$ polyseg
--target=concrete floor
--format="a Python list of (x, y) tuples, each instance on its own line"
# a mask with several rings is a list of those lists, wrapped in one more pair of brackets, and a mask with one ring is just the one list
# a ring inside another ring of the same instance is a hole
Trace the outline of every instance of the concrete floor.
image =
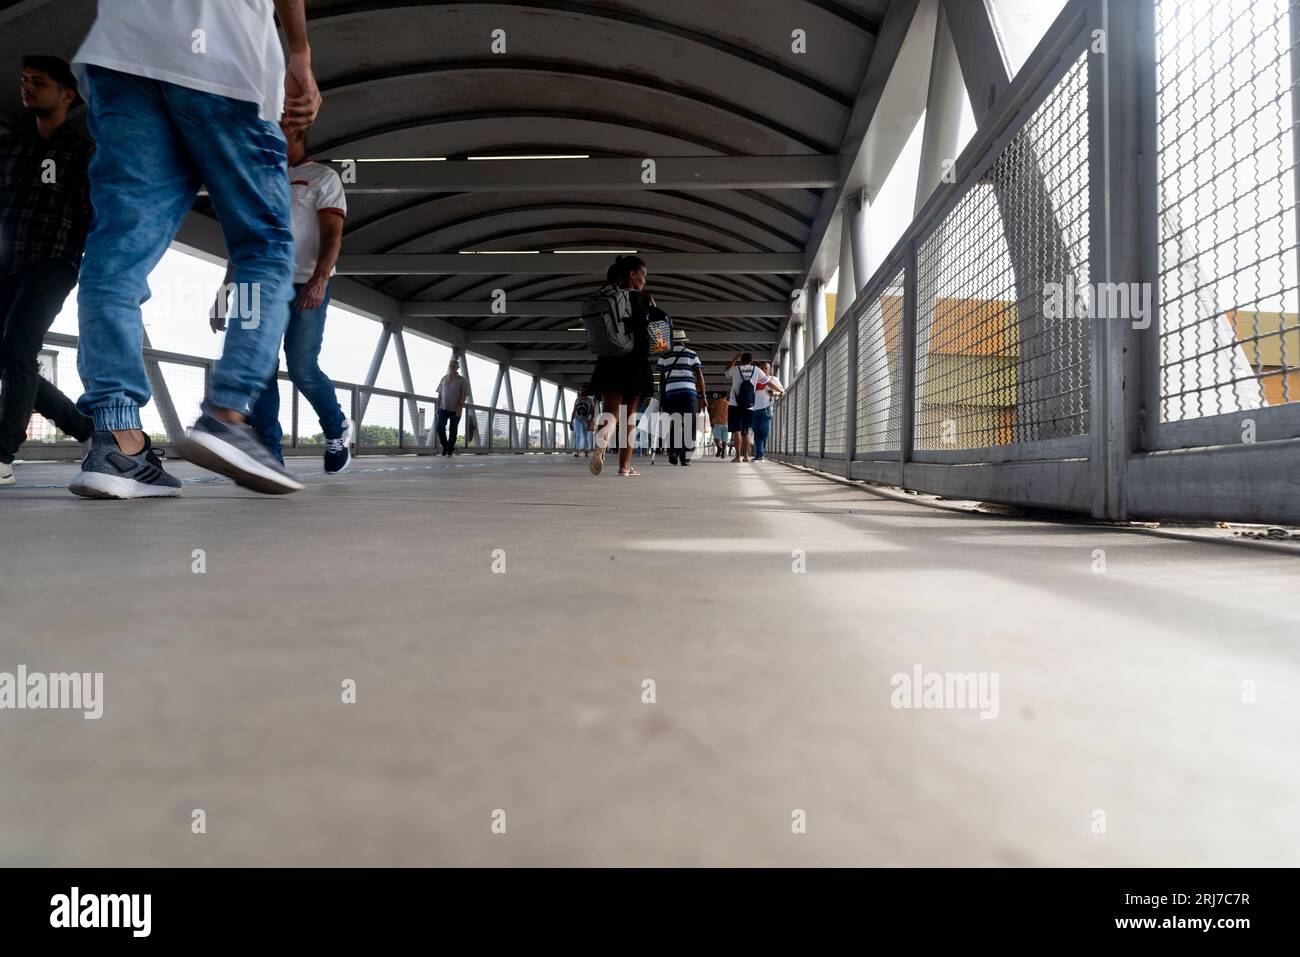
[[(76, 500), (63, 489), (73, 465), (19, 465), (19, 488), (0, 489), (0, 671), (103, 671), (105, 707), (98, 722), (67, 711), (0, 710), (0, 865), (842, 864), (847, 865), (1300, 865), (1300, 563), (1275, 551), (1158, 539), (1131, 532), (956, 514), (883, 499), (771, 463), (743, 466), (705, 459), (688, 470), (644, 466), (640, 479), (593, 478), (571, 457), (362, 458), (348, 475), (328, 480), (298, 461), (309, 488), (289, 498), (258, 497), (217, 478), (189, 482), (182, 500), (121, 503)], [(891, 708), (891, 675), (931, 670), (998, 673), (1000, 714)], [(357, 703), (341, 703), (341, 682), (356, 680)], [(194, 808), (206, 812), (207, 833), (191, 833)], [(206, 550), (206, 574), (193, 574), (193, 550)], [(795, 809), (806, 812), (806, 834), (791, 833)], [(506, 834), (492, 833), (494, 810), (506, 811)], [(642, 703), (645, 678), (656, 682), (656, 703)], [(1243, 681), (1255, 682), (1257, 702), (1243, 703)], [(793, 573), (795, 549), (806, 555), (806, 574)], [(493, 573), (495, 549), (504, 551), (505, 574)]]

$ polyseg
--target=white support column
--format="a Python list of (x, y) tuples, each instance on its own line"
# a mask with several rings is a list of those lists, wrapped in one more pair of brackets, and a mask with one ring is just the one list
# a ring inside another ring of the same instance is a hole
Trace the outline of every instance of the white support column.
[[(374, 387), (385, 357), (389, 342), (392, 336), (392, 329), (386, 322), (381, 329), (367, 374), (363, 384), (368, 387)], [(369, 400), (369, 392), (362, 392), (358, 397), (358, 421), (353, 425), (359, 437), (362, 422)]]
[(919, 166), (917, 187), (913, 213), (919, 213), (922, 207), (943, 180), (945, 173), (951, 178), (954, 174), (953, 165), (957, 155), (965, 91), (964, 82), (946, 11), (941, 5), (938, 11)]
[[(852, 237), (853, 233), (852, 224), (853, 216), (850, 199), (846, 201), (841, 211), (841, 225), (839, 269), (835, 315), (836, 322), (849, 310), (857, 296)], [(816, 340), (813, 347), (820, 345), (821, 339)], [(823, 327), (821, 338), (825, 337), (825, 331)]]
[(806, 360), (825, 338), (827, 330), (827, 316), (825, 295), (826, 289), (825, 283), (821, 280), (815, 280), (812, 284), (812, 299), (810, 320), (804, 324), (804, 350), (803, 359)]
[(423, 442), (423, 427), (418, 418), (418, 406), (413, 394), (415, 391), (411, 372), (408, 361), (402, 330), (398, 327), (393, 334), (393, 343), (395, 347), (404, 389), (408, 394), (407, 401), (407, 416), (418, 445)]
[(867, 226), (869, 201), (865, 190), (855, 194), (848, 202), (850, 214), (850, 239), (854, 276), (855, 298), (863, 290), (878, 264), (869, 262), (867, 239)]
[[(807, 324), (807, 320), (801, 320), (796, 324), (792, 324), (790, 328), (790, 349), (791, 359), (789, 375), (791, 381), (800, 372), (804, 364), (804, 345), (806, 334), (805, 329)], [(814, 295), (816, 295), (816, 284), (814, 284)]]

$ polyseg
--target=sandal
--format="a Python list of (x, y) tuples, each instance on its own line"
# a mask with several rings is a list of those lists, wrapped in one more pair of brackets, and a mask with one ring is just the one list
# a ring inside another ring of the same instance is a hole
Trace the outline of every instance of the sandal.
[(632, 468), (626, 471), (620, 469), (618, 474), (622, 477), (635, 476), (639, 476), (641, 473), (634, 468)]

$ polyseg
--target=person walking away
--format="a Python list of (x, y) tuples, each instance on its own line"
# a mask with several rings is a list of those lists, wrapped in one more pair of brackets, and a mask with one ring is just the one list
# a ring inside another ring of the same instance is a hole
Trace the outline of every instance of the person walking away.
[[(303, 0), (242, 0), (238, 3), (213, 3), (206, 0), (100, 0), (96, 19), (72, 64), (89, 107), (88, 123), (97, 147), (90, 165), (92, 220), (78, 292), (80, 339), (78, 367), (85, 391), (77, 406), (95, 422), (93, 445), (69, 490), (87, 497), (121, 499), (179, 495), (180, 483), (162, 468), (141, 425), (140, 408), (151, 396), (142, 353), (141, 303), (149, 298), (148, 276), (168, 247), (203, 185), (218, 216), (235, 271), (237, 304), (200, 418), (178, 448), (186, 459), (260, 493), (281, 494), (302, 489), (245, 422), (274, 371), (286, 323), (294, 269), (285, 139), (279, 123), (294, 131), (311, 126), (322, 100), (312, 71)], [(198, 23), (217, 49), (207, 55), (196, 55), (194, 31)], [(274, 17), (277, 12), (289, 50), (287, 68)]]
[(712, 424), (712, 434), (715, 446), (715, 457), (724, 458), (726, 454), (727, 445), (729, 410), (728, 393), (722, 392), (714, 395), (710, 411), (710, 420)]
[(448, 457), (454, 454), (456, 440), (468, 393), (467, 379), (459, 374), (459, 360), (453, 359), (449, 364), (447, 373), (440, 382), (437, 391), (438, 410), (436, 416), (436, 428), (441, 447), (441, 454)]
[(67, 123), (69, 111), (79, 100), (76, 81), (67, 63), (55, 56), (24, 56), (20, 77), (20, 99), (32, 122), (0, 137), (0, 393), (0, 486), (15, 484), (13, 461), (26, 436), (33, 410), (50, 420), (62, 432), (83, 443), (93, 435), (94, 423), (39, 373), (39, 355), (44, 338), (76, 281), (90, 218), (88, 168), (94, 145)]
[[(326, 474), (337, 474), (345, 470), (350, 461), (354, 427), (339, 404), (333, 382), (321, 371), (319, 360), (330, 297), (330, 284), (341, 249), (347, 204), (340, 176), (330, 167), (307, 158), (307, 131), (290, 129), (281, 124), (286, 141), (292, 212), (291, 225), (294, 243), (293, 293), (283, 344), (290, 379), (315, 410), (325, 439), (323, 466)], [(246, 421), (279, 462), (283, 464), (279, 379), (274, 370)], [(211, 315), (213, 332), (224, 329), (234, 268), (230, 263)]]
[(589, 386), (584, 384), (581, 388), (574, 406), (571, 422), (574, 433), (575, 457), (581, 456), (589, 457), (592, 444), (592, 431), (594, 427), (595, 413), (594, 403), (589, 394)]
[(731, 419), (729, 426), (736, 444), (736, 450), (732, 462), (749, 462), (750, 441), (749, 432), (753, 424), (753, 411), (758, 387), (768, 381), (766, 374), (754, 364), (750, 352), (737, 353), (728, 367), (732, 382), (729, 401)]
[(754, 461), (764, 460), (766, 444), (770, 434), (771, 420), (771, 403), (773, 398), (784, 394), (784, 387), (772, 373), (770, 361), (759, 362), (758, 366), (767, 377), (766, 381), (755, 387), (755, 402), (753, 411)]
[(620, 255), (607, 270), (607, 282), (598, 293), (615, 304), (620, 319), (633, 336), (632, 350), (625, 355), (597, 357), (591, 381), (592, 392), (601, 396), (603, 410), (589, 466), (592, 475), (601, 474), (605, 454), (614, 433), (618, 432), (619, 476), (635, 476), (640, 474), (632, 465), (639, 400), (653, 392), (654, 384), (649, 361), (649, 341), (646, 326), (646, 312), (654, 300), (645, 289), (647, 281), (647, 268), (643, 260), (633, 255)]
[(687, 466), (695, 447), (695, 414), (705, 412), (706, 406), (702, 364), (697, 353), (688, 347), (688, 337), (684, 329), (673, 329), (673, 347), (660, 358), (657, 362), (662, 381), (661, 419), (666, 429), (669, 464)]

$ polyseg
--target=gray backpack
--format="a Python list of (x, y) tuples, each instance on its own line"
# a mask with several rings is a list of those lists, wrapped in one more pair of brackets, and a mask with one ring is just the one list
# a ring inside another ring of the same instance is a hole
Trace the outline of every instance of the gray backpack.
[(587, 349), (597, 356), (613, 357), (630, 354), (634, 345), (634, 337), (619, 314), (619, 293), (613, 285), (605, 285), (593, 296), (583, 301), (581, 308), (581, 318), (585, 331)]

